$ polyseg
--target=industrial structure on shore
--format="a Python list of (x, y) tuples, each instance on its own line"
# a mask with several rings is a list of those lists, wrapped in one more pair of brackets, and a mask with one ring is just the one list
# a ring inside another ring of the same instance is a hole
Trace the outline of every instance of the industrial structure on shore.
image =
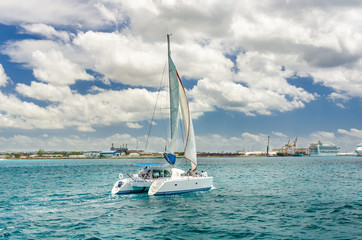
[(279, 149), (273, 149), (273, 152), (276, 153), (277, 156), (301, 156), (308, 155), (309, 153), (309, 148), (297, 148), (297, 143), (298, 137), (296, 137), (294, 141), (291, 144), (290, 139), (289, 139), (288, 143), (283, 146)]
[[(273, 152), (275, 152), (277, 156), (302, 156), (306, 155), (317, 156), (337, 156), (339, 152), (339, 147), (338, 147), (333, 144), (325, 144), (318, 140), (316, 143), (311, 143), (308, 148), (298, 148), (296, 147), (298, 138), (297, 136), (294, 141), (291, 143), (290, 141), (279, 149), (273, 149)], [(269, 140), (268, 138), (268, 142), (269, 144)]]

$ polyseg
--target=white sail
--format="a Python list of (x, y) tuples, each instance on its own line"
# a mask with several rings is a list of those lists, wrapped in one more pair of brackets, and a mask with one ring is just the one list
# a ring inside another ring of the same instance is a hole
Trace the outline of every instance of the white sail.
[(184, 151), (185, 153), (185, 158), (191, 162), (191, 167), (192, 171), (195, 171), (197, 167), (197, 163), (196, 148), (195, 139), (192, 121), (187, 98), (186, 93), (179, 76), (170, 54), (169, 35), (168, 36), (168, 51), (169, 73), (170, 106), (171, 130), (171, 140), (168, 151), (173, 154), (175, 149), (178, 129), (179, 109), (180, 108), (183, 121), (186, 138), (186, 142)]
[(175, 150), (176, 145), (176, 141), (178, 129), (179, 109), (179, 82), (176, 69), (170, 55), (169, 55), (168, 59), (169, 63), (169, 83), (170, 105), (170, 109), (171, 131), (171, 140), (167, 151), (173, 154)]
[(180, 80), (179, 78), (179, 80), (181, 87), (179, 88), (180, 94), (180, 102), (182, 117), (184, 125), (185, 134), (186, 134), (185, 156), (185, 158), (191, 162), (191, 167), (192, 171), (196, 171), (197, 166), (196, 145), (192, 120), (188, 102), (185, 90)]

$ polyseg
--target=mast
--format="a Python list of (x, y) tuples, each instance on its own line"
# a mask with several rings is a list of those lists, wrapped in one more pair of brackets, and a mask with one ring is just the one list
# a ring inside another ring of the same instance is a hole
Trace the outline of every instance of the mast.
[(179, 81), (177, 73), (176, 68), (171, 57), (170, 42), (170, 38), (171, 34), (167, 34), (168, 54), (169, 77), (170, 110), (171, 133), (171, 139), (170, 143), (168, 147), (168, 152), (174, 154), (174, 153), (176, 146), (176, 141), (178, 129), (179, 109)]
[(167, 38), (168, 52), (168, 56), (171, 56), (170, 43), (170, 36), (173, 34), (167, 34)]

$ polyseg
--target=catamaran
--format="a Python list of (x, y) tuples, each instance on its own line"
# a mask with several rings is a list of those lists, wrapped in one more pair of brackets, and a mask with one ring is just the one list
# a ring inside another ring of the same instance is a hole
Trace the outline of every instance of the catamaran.
[[(123, 174), (119, 174), (120, 179), (113, 185), (112, 194), (122, 194), (146, 192), (150, 195), (162, 195), (183, 193), (210, 190), (213, 186), (213, 177), (208, 176), (207, 173), (202, 171), (201, 174), (196, 174), (197, 162), (196, 146), (194, 132), (191, 115), (185, 89), (184, 88), (171, 56), (170, 45), (170, 34), (167, 35), (168, 55), (169, 77), (170, 107), (171, 139), (167, 151), (162, 154), (169, 165), (163, 166), (157, 163), (149, 164), (141, 164), (144, 168), (137, 174), (129, 175), (129, 178), (123, 178)], [(184, 154), (185, 159), (189, 161), (191, 165), (190, 171), (186, 172), (181, 169), (175, 167), (176, 159), (175, 152), (177, 135), (179, 127), (179, 117), (182, 117), (186, 139), (185, 143)]]

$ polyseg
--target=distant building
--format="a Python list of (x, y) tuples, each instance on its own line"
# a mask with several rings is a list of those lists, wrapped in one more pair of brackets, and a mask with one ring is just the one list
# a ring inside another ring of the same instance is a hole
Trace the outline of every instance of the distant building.
[(75, 159), (86, 158), (86, 156), (84, 155), (69, 155), (69, 158)]
[(85, 156), (88, 158), (98, 158), (100, 153), (98, 152), (85, 152), (84, 155)]
[(247, 152), (246, 151), (245, 156), (265, 156), (266, 154), (266, 152), (260, 151), (255, 151), (251, 152)]
[(103, 151), (99, 153), (101, 156), (106, 157), (118, 157), (126, 154), (125, 153), (125, 152), (118, 150), (115, 150), (111, 151)]
[(128, 149), (127, 144), (119, 147), (119, 148), (114, 147), (114, 146), (113, 142), (111, 148), (110, 146), (110, 151), (113, 151), (118, 150), (125, 153), (125, 155), (128, 155), (129, 153)]
[(135, 152), (131, 152), (131, 154), (130, 152), (128, 156), (133, 157), (138, 157), (141, 155), (139, 153)]

